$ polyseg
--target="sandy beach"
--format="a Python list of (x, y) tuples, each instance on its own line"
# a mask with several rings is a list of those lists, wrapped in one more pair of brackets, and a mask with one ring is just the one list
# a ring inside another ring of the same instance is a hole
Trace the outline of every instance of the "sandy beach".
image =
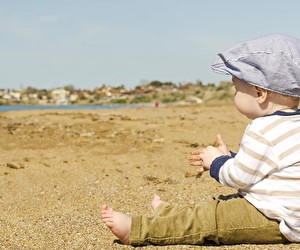
[[(239, 114), (232, 104), (214, 105), (176, 106), (153, 108), (143, 108), (54, 111), (16, 111), (0, 113), (0, 210), (0, 249), (133, 249), (133, 247), (121, 245), (101, 221), (100, 214), (101, 205), (106, 202), (115, 209), (132, 214), (151, 214), (150, 203), (154, 193), (159, 194), (163, 200), (184, 205), (189, 205), (216, 197), (220, 194), (231, 194), (234, 190), (221, 186), (206, 173), (197, 179), (194, 169), (188, 165), (187, 157), (193, 149), (213, 144), (216, 134), (220, 133), (231, 150), (236, 150), (248, 120)], [(232, 250), (243, 249), (297, 249), (297, 244), (282, 245), (195, 246), (147, 246), (140, 249), (228, 249)]]

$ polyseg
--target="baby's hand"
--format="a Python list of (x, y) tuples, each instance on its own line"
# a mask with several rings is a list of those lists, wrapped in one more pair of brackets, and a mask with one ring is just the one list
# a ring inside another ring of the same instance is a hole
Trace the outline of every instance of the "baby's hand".
[(202, 162), (202, 161), (200, 157), (201, 150), (195, 150), (197, 151), (193, 151), (189, 157), (188, 155), (188, 159), (191, 166), (201, 166)]
[(197, 171), (198, 173), (202, 173), (210, 169), (210, 166), (213, 161), (213, 160), (222, 155), (230, 155), (230, 153), (226, 145), (223, 141), (221, 137), (222, 136), (218, 134), (216, 138), (215, 147), (213, 146), (209, 146), (203, 149), (200, 149), (192, 152), (192, 154), (188, 157), (189, 163), (192, 166), (201, 166)]
[(208, 169), (206, 170), (210, 169), (210, 167), (213, 161), (218, 157), (222, 155), (225, 155), (219, 148), (211, 146), (209, 146), (201, 150), (201, 154), (200, 152), (199, 156), (202, 161), (202, 164), (203, 168)]
[(202, 165), (202, 158), (201, 160), (200, 155), (202, 151), (201, 149), (199, 150), (193, 151), (191, 155), (189, 157), (188, 155), (189, 164), (192, 166), (201, 166), (200, 168), (196, 170), (198, 174), (199, 173), (202, 173), (208, 170), (209, 169), (204, 168)]
[(223, 141), (220, 134), (219, 133), (216, 137), (216, 139), (215, 144), (218, 149), (225, 155), (230, 155), (230, 153), (226, 145)]

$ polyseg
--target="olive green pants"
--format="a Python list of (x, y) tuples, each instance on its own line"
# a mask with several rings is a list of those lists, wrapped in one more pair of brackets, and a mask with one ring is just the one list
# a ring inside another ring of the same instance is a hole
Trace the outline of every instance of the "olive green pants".
[(153, 216), (138, 216), (132, 217), (132, 223), (130, 237), (130, 243), (133, 245), (144, 245), (151, 244), (158, 245), (181, 244), (209, 244), (213, 243), (218, 244), (258, 243), (283, 243), (288, 242), (280, 232), (278, 222), (267, 218), (245, 199), (236, 195), (232, 195), (207, 202), (200, 203), (192, 207), (183, 207), (162, 202), (153, 213)]

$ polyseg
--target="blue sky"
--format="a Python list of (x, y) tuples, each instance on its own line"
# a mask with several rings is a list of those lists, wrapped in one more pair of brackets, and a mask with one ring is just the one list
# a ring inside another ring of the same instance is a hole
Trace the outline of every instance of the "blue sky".
[(300, 38), (300, 1), (296, 0), (277, 1), (271, 0), (214, 0), (55, 0), (0, 0), (0, 88), (25, 88), (29, 86), (50, 89), (71, 84), (75, 87), (92, 89), (103, 84), (114, 86), (125, 85), (128, 89), (151, 80), (170, 81), (176, 83), (200, 80), (204, 83), (217, 83), (222, 80), (229, 80), (230, 78), (212, 72), (210, 65), (217, 53), (242, 41), (273, 33), (282, 33)]

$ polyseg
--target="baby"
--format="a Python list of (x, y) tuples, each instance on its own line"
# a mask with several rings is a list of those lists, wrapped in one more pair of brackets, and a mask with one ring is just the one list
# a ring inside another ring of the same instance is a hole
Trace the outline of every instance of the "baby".
[(193, 152), (189, 158), (190, 165), (198, 167), (198, 172), (210, 171), (210, 176), (223, 185), (229, 186), (237, 189), (237, 193), (230, 196), (221, 196), (217, 199), (197, 204), (193, 207), (184, 207), (167, 203), (155, 194), (152, 204), (153, 212), (152, 216), (131, 216), (115, 211), (107, 205), (102, 205), (102, 220), (112, 232), (124, 244), (139, 245), (154, 244), (158, 245), (179, 244), (205, 244), (213, 242), (217, 244), (268, 243), (300, 242), (300, 113), (298, 109), (300, 94), (300, 40), (291, 37), (282, 35), (271, 35), (241, 43), (218, 55), (211, 68), (216, 72), (231, 75), (236, 92), (234, 100), (236, 106), (240, 113), (252, 119), (245, 131), (237, 153), (228, 150), (220, 135), (217, 136), (217, 146), (209, 146)]

